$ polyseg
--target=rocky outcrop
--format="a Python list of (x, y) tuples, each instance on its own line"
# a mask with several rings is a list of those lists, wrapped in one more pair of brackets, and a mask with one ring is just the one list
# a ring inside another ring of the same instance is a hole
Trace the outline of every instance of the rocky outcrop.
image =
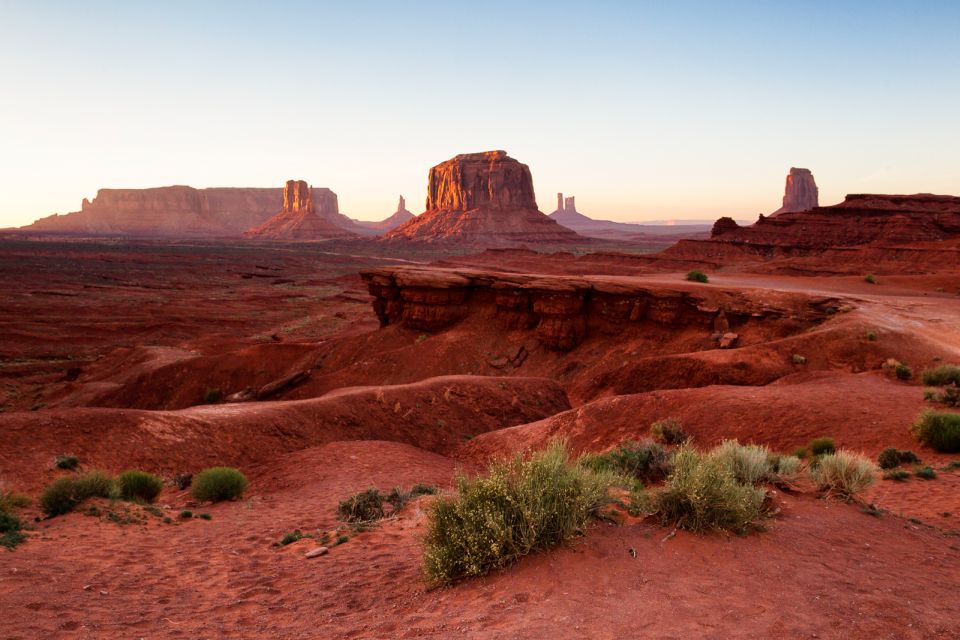
[[(678, 328), (694, 325), (700, 327), (705, 335), (715, 335), (718, 342), (733, 329), (738, 329), (738, 336), (749, 332), (740, 328), (757, 319), (782, 321), (793, 330), (813, 324), (826, 316), (828, 307), (836, 307), (836, 300), (829, 298), (791, 297), (787, 294), (773, 293), (761, 302), (736, 291), (686, 284), (670, 287), (657, 286), (606, 276), (550, 276), (457, 269), (391, 267), (362, 271), (361, 275), (373, 297), (373, 308), (383, 326), (398, 325), (417, 331), (436, 332), (473, 315), (479, 315), (506, 330), (524, 330), (534, 332), (538, 341), (549, 349), (570, 351), (590, 335), (618, 335), (632, 327), (641, 331), (646, 323)], [(730, 348), (734, 341), (729, 339), (725, 346)]]
[(715, 222), (711, 231), (711, 237), (715, 238), (727, 233), (741, 229), (740, 228), (739, 224), (733, 219), (729, 217), (721, 217)]
[(283, 240), (317, 240), (349, 236), (353, 234), (332, 222), (330, 218), (318, 215), (312, 189), (304, 180), (288, 180), (283, 191), (281, 211), (270, 219), (246, 232), (243, 236), (251, 238)]
[(777, 270), (798, 273), (855, 273), (867, 268), (874, 272), (881, 268), (902, 273), (918, 273), (930, 268), (956, 267), (960, 260), (960, 197), (925, 194), (904, 195), (852, 194), (836, 205), (760, 218), (754, 225), (740, 226), (728, 219), (719, 219), (714, 226), (713, 237), (708, 241), (684, 240), (649, 259), (652, 266), (672, 266), (676, 268), (717, 267), (777, 262)]
[[(84, 199), (80, 211), (43, 218), (22, 229), (36, 232), (102, 235), (172, 236), (181, 237), (221, 237), (238, 236), (250, 228), (261, 224), (275, 214), (282, 201), (283, 190), (279, 188), (218, 188), (196, 189), (186, 185), (143, 189), (101, 189), (92, 201)], [(349, 224), (349, 219), (339, 214), (336, 194), (329, 189), (315, 187), (312, 191), (314, 212), (338, 224)]]
[(809, 169), (792, 167), (786, 177), (785, 190), (781, 207), (770, 215), (774, 216), (784, 213), (806, 211), (816, 208), (818, 204), (818, 189), (812, 173)]
[(527, 166), (509, 157), (504, 150), (459, 155), (430, 169), (428, 180), (428, 193), (425, 213), (387, 233), (386, 241), (410, 241), (430, 243), (456, 243), (477, 246), (505, 246), (534, 243), (566, 243), (584, 241), (580, 236), (552, 220), (537, 209), (530, 170)]

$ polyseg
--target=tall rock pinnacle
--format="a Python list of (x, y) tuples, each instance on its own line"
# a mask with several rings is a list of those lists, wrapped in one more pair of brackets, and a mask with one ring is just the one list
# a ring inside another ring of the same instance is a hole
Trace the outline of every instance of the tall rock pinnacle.
[(805, 211), (818, 207), (818, 188), (810, 169), (792, 167), (786, 178), (785, 191), (781, 208), (770, 215), (777, 215), (781, 213)]

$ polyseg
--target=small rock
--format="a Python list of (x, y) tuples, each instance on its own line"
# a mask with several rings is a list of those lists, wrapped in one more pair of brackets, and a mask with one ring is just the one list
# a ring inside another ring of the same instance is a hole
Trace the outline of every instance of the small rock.
[(327, 547), (322, 546), (311, 550), (305, 554), (305, 558), (313, 558), (321, 556), (327, 554), (329, 550)]
[(739, 338), (738, 334), (734, 333), (726, 333), (720, 338), (719, 345), (720, 349), (726, 349), (731, 348), (735, 345)]

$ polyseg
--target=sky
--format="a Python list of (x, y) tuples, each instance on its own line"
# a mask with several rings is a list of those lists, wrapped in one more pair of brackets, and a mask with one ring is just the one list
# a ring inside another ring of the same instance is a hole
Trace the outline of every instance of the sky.
[(100, 188), (142, 188), (168, 185), (278, 187), (292, 177), (337, 191), (342, 212), (357, 219), (382, 219), (393, 212), (402, 193), (414, 214), (423, 210), (428, 168), (459, 153), (501, 149), (530, 166), (541, 211), (553, 211), (558, 190), (576, 196), (578, 210), (593, 217), (622, 220), (749, 218), (778, 208), (790, 166), (811, 168), (820, 188), (820, 204), (833, 204), (856, 192), (960, 194), (960, 1), (667, 2), (554, 1), (336, 2), (72, 2), (0, 0), (0, 227), (24, 225), (44, 215), (75, 211)]

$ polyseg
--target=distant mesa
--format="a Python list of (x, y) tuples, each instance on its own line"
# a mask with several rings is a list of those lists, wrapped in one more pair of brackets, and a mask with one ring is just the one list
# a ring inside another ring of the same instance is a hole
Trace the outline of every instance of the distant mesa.
[(383, 233), (391, 230), (417, 217), (406, 209), (404, 196), (400, 195), (399, 202), (396, 211), (391, 215), (385, 219), (380, 221), (365, 221), (353, 220), (355, 224), (367, 230), (373, 231), (377, 233)]
[(412, 241), (430, 243), (457, 243), (492, 247), (539, 243), (563, 243), (582, 242), (586, 239), (538, 211), (529, 167), (508, 156), (504, 150), (463, 154), (432, 167), (429, 172), (426, 211), (384, 235), (387, 241)]
[[(185, 237), (237, 237), (250, 229), (261, 225), (277, 213), (283, 204), (284, 188), (212, 188), (198, 189), (187, 186), (169, 186), (143, 189), (100, 189), (92, 201), (84, 199), (80, 211), (46, 217), (20, 229), (27, 231), (84, 235), (107, 235)], [(350, 231), (353, 225), (351, 220), (339, 213), (336, 194), (327, 188), (312, 188), (313, 211), (335, 225)]]
[(776, 216), (782, 213), (787, 213), (805, 211), (818, 207), (818, 189), (812, 173), (809, 169), (791, 167), (786, 179), (784, 195), (782, 201), (782, 206), (770, 215)]
[(332, 214), (338, 214), (336, 194), (327, 189), (320, 189), (319, 199), (314, 196), (315, 190), (303, 180), (288, 180), (283, 190), (281, 211), (265, 222), (244, 233), (244, 237), (264, 239), (287, 240), (319, 240), (351, 236), (355, 234), (332, 222)]
[(728, 218), (721, 218), (715, 223), (711, 241), (681, 243), (664, 252), (667, 257), (690, 256), (733, 256), (731, 250), (736, 249), (738, 254), (756, 256), (764, 259), (813, 255), (835, 248), (868, 246), (876, 248), (906, 247), (960, 238), (960, 197), (925, 194), (906, 195), (850, 194), (839, 204), (760, 218), (754, 225), (740, 226)]
[(681, 224), (672, 225), (651, 223), (647, 224), (617, 222), (608, 220), (593, 219), (577, 211), (574, 196), (564, 197), (563, 193), (557, 193), (557, 209), (548, 215), (561, 224), (585, 236), (605, 239), (634, 240), (668, 237), (672, 239), (705, 237), (710, 228), (709, 223)]

